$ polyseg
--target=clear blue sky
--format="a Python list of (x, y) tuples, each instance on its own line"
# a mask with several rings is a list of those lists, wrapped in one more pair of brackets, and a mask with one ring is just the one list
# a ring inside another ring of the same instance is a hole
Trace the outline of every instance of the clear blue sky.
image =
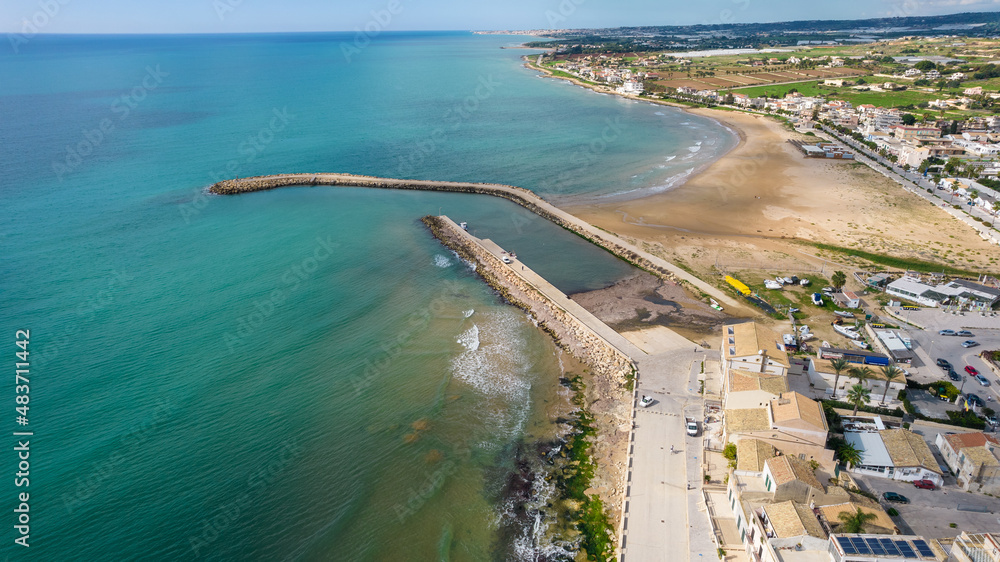
[(47, 33), (176, 33), (281, 31), (348, 31), (364, 27), (375, 19), (371, 12), (383, 10), (396, 1), (397, 11), (385, 25), (386, 30), (443, 30), (561, 28), (714, 23), (743, 23), (813, 19), (845, 19), (894, 16), (930, 15), (968, 11), (1000, 10), (1000, 0), (844, 0), (811, 2), (800, 0), (709, 0), (695, 1), (661, 0), (381, 0), (253, 0), (0, 0), (0, 25), (5, 33), (32, 32), (36, 29), (23, 23), (32, 20), (39, 31)]

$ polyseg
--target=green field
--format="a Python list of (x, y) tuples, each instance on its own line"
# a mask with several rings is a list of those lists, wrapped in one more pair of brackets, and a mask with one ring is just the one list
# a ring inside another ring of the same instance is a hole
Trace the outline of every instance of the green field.
[(908, 105), (916, 105), (922, 102), (927, 102), (946, 96), (919, 91), (910, 90), (881, 92), (859, 91), (843, 88), (837, 91), (833, 98), (849, 101), (856, 107), (863, 104), (870, 104), (885, 107), (896, 107)]
[(752, 86), (732, 89), (732, 92), (745, 94), (751, 97), (758, 97), (765, 96), (773, 98), (782, 98), (793, 89), (806, 96), (821, 96), (829, 93), (835, 89), (831, 88), (826, 88), (819, 86), (821, 81), (809, 81), (786, 84)]

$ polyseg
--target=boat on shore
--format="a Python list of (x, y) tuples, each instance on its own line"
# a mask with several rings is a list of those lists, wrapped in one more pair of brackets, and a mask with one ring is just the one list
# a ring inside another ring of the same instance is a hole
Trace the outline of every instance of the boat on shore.
[(857, 340), (861, 339), (861, 335), (857, 331), (852, 328), (843, 325), (833, 324), (834, 330), (840, 334), (852, 340)]
[(834, 311), (834, 314), (843, 318), (847, 318), (852, 319), (856, 317), (853, 313), (845, 311)]
[(710, 307), (714, 309), (722, 312), (723, 308), (715, 299), (710, 299)]

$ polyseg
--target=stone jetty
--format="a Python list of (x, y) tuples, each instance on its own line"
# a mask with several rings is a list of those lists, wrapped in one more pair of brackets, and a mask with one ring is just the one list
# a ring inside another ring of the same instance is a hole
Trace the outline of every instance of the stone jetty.
[(410, 190), (435, 191), (488, 195), (509, 200), (605, 249), (620, 258), (658, 277), (688, 284), (696, 293), (700, 292), (737, 309), (742, 309), (746, 306), (717, 288), (701, 280), (669, 262), (653, 255), (610, 233), (601, 230), (554, 206), (527, 189), (502, 184), (415, 180), (332, 173), (301, 173), (262, 176), (224, 180), (209, 187), (211, 193), (221, 195), (234, 195), (286, 187), (307, 186), (331, 186)]

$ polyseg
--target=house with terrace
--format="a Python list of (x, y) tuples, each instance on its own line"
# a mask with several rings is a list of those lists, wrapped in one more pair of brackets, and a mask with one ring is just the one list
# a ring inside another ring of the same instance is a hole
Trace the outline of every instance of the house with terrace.
[(819, 403), (797, 392), (784, 392), (761, 406), (742, 408), (731, 408), (723, 410), (723, 439), (738, 444), (746, 438), (765, 442), (784, 454), (794, 456), (805, 461), (813, 460), (832, 473), (834, 463), (833, 458), (834, 452), (824, 448), (829, 430), (823, 410)]
[(1000, 440), (994, 435), (977, 432), (972, 433), (938, 434), (934, 442), (952, 473), (956, 475), (958, 485), (964, 490), (992, 494), (1000, 494)]
[(786, 375), (790, 365), (787, 353), (784, 348), (783, 339), (780, 335), (767, 327), (755, 322), (725, 325), (722, 343), (722, 361), (725, 374), (731, 369), (739, 369), (745, 371), (775, 375)]
[(905, 429), (887, 429), (878, 431), (845, 431), (845, 440), (861, 453), (861, 464), (849, 468), (850, 472), (902, 481), (931, 480), (937, 487), (943, 484), (943, 471), (922, 436)]

